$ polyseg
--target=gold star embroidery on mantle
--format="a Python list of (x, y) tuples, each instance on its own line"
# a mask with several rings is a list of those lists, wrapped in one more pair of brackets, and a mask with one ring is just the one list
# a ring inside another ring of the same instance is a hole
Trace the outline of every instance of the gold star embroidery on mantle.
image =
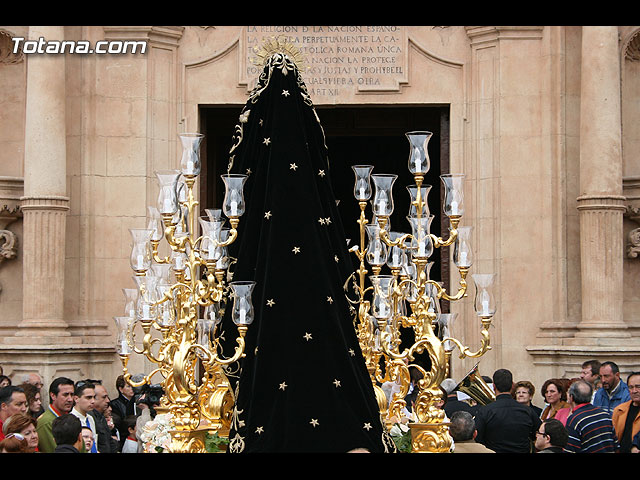
[(284, 382), (279, 385), (279, 389), (284, 391), (285, 390), (287, 386), (285, 382)]
[(370, 423), (369, 423), (365, 423), (363, 428), (367, 430), (368, 432), (372, 427)]
[(339, 257), (336, 255), (334, 255), (334, 259), (337, 264), (339, 261)]
[(264, 144), (268, 146), (271, 142), (270, 138), (264, 138), (263, 143)]
[(348, 351), (351, 356), (355, 356), (355, 351), (353, 349), (349, 349)]
[(290, 169), (296, 171), (298, 167), (295, 163), (291, 163), (293, 164), (290, 164)]
[(327, 302), (331, 304), (333, 303), (333, 300), (331, 296), (328, 296), (327, 298)]
[(297, 254), (301, 252), (301, 248), (296, 246), (296, 248), (295, 246), (292, 250), (292, 252), (295, 254)]
[(319, 425), (319, 423), (317, 419), (311, 419), (310, 423), (314, 428)]
[(308, 332), (307, 331), (303, 337), (304, 339), (308, 341), (312, 339), (312, 335)]
[(282, 93), (283, 96), (288, 97), (290, 94), (288, 90), (283, 90)]
[(270, 211), (267, 211), (266, 213), (265, 211), (264, 218), (269, 219), (271, 218), (272, 214)]
[(275, 303), (276, 302), (272, 299), (268, 299), (270, 300), (267, 300), (266, 304), (268, 305), (266, 306), (272, 307)]
[(257, 426), (255, 433), (260, 434), (262, 434), (264, 432), (264, 428), (263, 426), (259, 426), (258, 428)]
[(319, 218), (318, 221), (321, 225), (325, 225), (326, 222), (324, 218)]
[(318, 174), (320, 177), (324, 177), (325, 175), (325, 174), (324, 170), (320, 169), (322, 170), (319, 170)]
[(336, 378), (333, 382), (336, 388), (340, 387), (341, 386), (341, 382), (337, 379)]
[(330, 217), (328, 217), (325, 219), (325, 223), (328, 225), (331, 224), (331, 220)]

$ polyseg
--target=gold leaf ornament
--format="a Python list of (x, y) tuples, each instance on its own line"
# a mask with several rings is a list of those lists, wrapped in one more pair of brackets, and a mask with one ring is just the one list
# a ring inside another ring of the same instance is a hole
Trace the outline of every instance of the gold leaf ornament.
[(254, 65), (263, 67), (273, 55), (278, 54), (285, 56), (297, 66), (298, 70), (302, 72), (307, 69), (305, 57), (295, 45), (289, 41), (287, 37), (281, 36), (272, 36), (265, 39), (261, 46), (257, 46), (253, 48), (254, 56), (249, 59)]

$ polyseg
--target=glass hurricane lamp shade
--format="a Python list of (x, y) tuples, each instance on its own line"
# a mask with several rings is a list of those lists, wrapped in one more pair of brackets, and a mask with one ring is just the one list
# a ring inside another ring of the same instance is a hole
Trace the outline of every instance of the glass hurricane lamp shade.
[(389, 217), (393, 213), (394, 205), (392, 193), (393, 184), (397, 178), (397, 175), (387, 174), (376, 174), (371, 176), (375, 186), (375, 192), (373, 200), (373, 212), (376, 217)]
[(436, 322), (441, 314), (441, 308), (440, 303), (438, 297), (438, 290), (435, 285), (431, 283), (427, 283), (425, 286), (425, 293), (430, 299), (429, 305), (427, 309), (430, 312), (436, 314)]
[(430, 236), (430, 225), (434, 217), (433, 215), (426, 217), (407, 217), (412, 230), (411, 237), (411, 254), (413, 259), (427, 259), (433, 254), (433, 242)]
[(135, 276), (134, 279), (138, 287), (138, 296), (136, 304), (136, 320), (149, 321), (155, 320), (156, 312), (155, 303), (157, 302), (158, 298), (157, 286), (159, 282), (158, 277), (149, 275), (145, 276)]
[(432, 132), (424, 131), (414, 131), (405, 134), (410, 144), (410, 153), (408, 163), (408, 167), (410, 172), (415, 175), (424, 175), (430, 170), (430, 161), (427, 148), (429, 141), (432, 136)]
[(495, 278), (495, 274), (472, 274), (472, 278), (474, 282), (476, 291), (474, 302), (474, 308), (478, 316), (483, 317), (490, 317), (494, 315), (496, 311), (495, 299), (493, 292), (493, 283)]
[[(166, 300), (156, 305), (156, 321), (160, 327), (171, 327), (175, 322), (176, 314), (173, 302), (170, 300)], [(162, 299), (166, 293), (171, 292), (172, 285), (165, 282), (159, 282), (156, 287), (157, 297), (158, 301)]]
[[(399, 246), (394, 246), (390, 248), (386, 263), (389, 268), (394, 269), (400, 269), (407, 264), (407, 256), (405, 250)], [(404, 233), (396, 232), (390, 232), (389, 237), (392, 242), (396, 241), (404, 235)]]
[[(418, 189), (417, 185), (406, 186), (410, 196), (410, 203), (409, 212), (408, 216), (413, 217), (418, 217), (418, 212), (417, 199)], [(425, 184), (420, 187), (421, 207), (420, 212), (420, 216), (424, 216), (426, 217), (430, 215), (430, 211), (428, 206), (427, 199), (429, 193), (432, 187), (431, 185)]]
[(162, 222), (162, 218), (157, 208), (153, 206), (148, 206), (148, 218), (147, 229), (152, 230), (152, 233), (150, 239), (155, 242), (161, 241), (164, 236), (164, 227)]
[(471, 246), (471, 235), (473, 226), (465, 226), (463, 227), (458, 227), (457, 232), (457, 237), (454, 243), (453, 261), (458, 268), (471, 268), (473, 261), (473, 252)]
[[(451, 338), (455, 338), (453, 333), (454, 329), (454, 324), (457, 317), (459, 313), (441, 313), (438, 319), (438, 321), (440, 328), (440, 333), (439, 337), (442, 340), (448, 337)], [(443, 342), (444, 351), (451, 352), (454, 348), (454, 344), (451, 340), (447, 340)]]
[(165, 171), (155, 171), (159, 186), (159, 192), (157, 202), (157, 211), (163, 216), (171, 215), (172, 216), (179, 211), (178, 192), (177, 188), (181, 172), (177, 170), (169, 170)]
[(200, 151), (200, 145), (205, 135), (198, 133), (183, 133), (179, 135), (182, 146), (181, 171), (184, 176), (192, 178), (198, 176), (201, 170)]
[(445, 196), (443, 206), (444, 213), (449, 217), (459, 217), (463, 215), (464, 211), (463, 194), (464, 180), (465, 176), (462, 174), (446, 174), (440, 176), (445, 188)]
[(227, 174), (221, 176), (225, 186), (225, 193), (222, 210), (228, 218), (238, 218), (244, 214), (245, 209), (244, 192), (243, 194), (244, 185), (247, 179), (247, 175), (237, 174)]
[[(230, 259), (228, 255), (228, 247), (216, 246), (217, 253), (216, 251), (217, 260), (215, 266), (216, 270), (226, 270), (230, 263)], [(230, 228), (221, 228), (219, 236), (219, 242), (223, 243), (227, 241), (230, 235)]]
[(251, 297), (256, 282), (250, 281), (236, 281), (229, 284), (232, 290), (233, 301), (232, 316), (233, 322), (238, 326), (248, 326), (253, 322), (254, 316), (254, 309)]
[(128, 332), (129, 326), (131, 319), (127, 316), (117, 316), (113, 317), (116, 325), (116, 350), (119, 355), (123, 356), (127, 356), (131, 354), (133, 350), (130, 345), (128, 341)]
[(368, 243), (366, 251), (366, 261), (373, 267), (381, 267), (386, 263), (388, 255), (388, 251), (387, 247), (380, 238), (380, 226), (376, 224), (366, 224), (365, 228), (368, 238)]
[(150, 268), (152, 261), (152, 251), (150, 241), (153, 231), (149, 229), (129, 229), (133, 240), (130, 257), (130, 265), (137, 275), (143, 274)]
[(369, 277), (373, 287), (373, 297), (371, 305), (372, 309), (372, 315), (377, 319), (389, 319), (392, 315), (392, 298), (394, 277), (390, 275), (371, 275)]
[(205, 209), (205, 212), (207, 216), (209, 221), (214, 222), (220, 221), (224, 224), (226, 221), (224, 217), (223, 218), (223, 213), (221, 208), (217, 208), (215, 209)]
[(138, 297), (138, 289), (130, 288), (124, 288), (122, 290), (125, 297), (125, 302), (124, 315), (130, 318), (135, 320), (136, 316), (136, 305)]
[(200, 253), (202, 260), (209, 262), (216, 262), (219, 258), (220, 250), (217, 246), (220, 240), (220, 234), (223, 222), (219, 220), (217, 221), (211, 221), (201, 217), (199, 220), (202, 231), (202, 238), (200, 242)]
[(355, 174), (354, 195), (357, 201), (367, 201), (371, 198), (372, 192), (370, 178), (371, 180), (371, 173), (374, 167), (370, 165), (354, 165), (352, 168)]
[(151, 267), (147, 274), (148, 275), (152, 275), (158, 278), (158, 282), (163, 283), (171, 283), (171, 269), (172, 267), (170, 263), (164, 264), (156, 264), (154, 263)]

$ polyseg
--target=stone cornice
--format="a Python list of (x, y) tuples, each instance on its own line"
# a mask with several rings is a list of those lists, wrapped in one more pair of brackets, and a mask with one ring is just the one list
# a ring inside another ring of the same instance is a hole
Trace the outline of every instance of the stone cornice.
[(514, 40), (529, 40), (533, 39), (537, 40), (542, 38), (544, 26), (465, 26), (466, 33), (471, 41), (471, 45), (476, 45), (489, 42), (494, 42), (505, 39)]
[(185, 27), (181, 26), (103, 26), (105, 40), (123, 40), (148, 41), (154, 44), (162, 44), (170, 46), (177, 46), (183, 34)]

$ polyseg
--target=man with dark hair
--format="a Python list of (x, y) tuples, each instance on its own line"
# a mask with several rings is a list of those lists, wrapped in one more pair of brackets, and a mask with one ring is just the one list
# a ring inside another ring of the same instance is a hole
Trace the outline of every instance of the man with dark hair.
[(475, 439), (477, 432), (473, 416), (468, 412), (463, 410), (459, 410), (452, 413), (450, 420), (450, 424), (449, 428), (450, 434), (454, 441), (454, 449), (453, 453), (496, 453), (480, 443), (476, 442)]
[(115, 385), (119, 393), (118, 397), (111, 401), (112, 413), (113, 422), (118, 432), (120, 437), (118, 449), (121, 449), (127, 437), (128, 433), (125, 421), (125, 418), (130, 415), (136, 415), (135, 397), (133, 387), (125, 380), (123, 374), (117, 377)]
[(627, 453), (631, 452), (633, 438), (640, 432), (640, 371), (629, 374), (627, 381), (627, 385), (630, 395), (630, 400), (615, 407), (613, 412), (612, 419), (617, 438), (620, 444), (620, 453)]
[(542, 421), (537, 417), (532, 409), (525, 405), (518, 403), (510, 394), (513, 383), (513, 378), (511, 372), (505, 369), (498, 369), (493, 376), (493, 384), (496, 397), (495, 401), (480, 407), (475, 418), (477, 432), (476, 441), (497, 453), (531, 453), (536, 432)]
[(566, 429), (560, 421), (554, 418), (544, 420), (536, 433), (536, 437), (535, 446), (539, 453), (562, 453), (565, 446), (568, 440), (568, 434)]
[(94, 408), (95, 398), (95, 387), (93, 384), (86, 381), (80, 381), (75, 385), (74, 396), (74, 406), (71, 412), (74, 415), (81, 421), (82, 425), (88, 427), (93, 434), (94, 441), (90, 453), (98, 453), (97, 445), (96, 443), (98, 436), (94, 418), (88, 414)]
[(586, 453), (610, 453), (615, 452), (617, 445), (614, 428), (609, 414), (601, 408), (591, 404), (592, 389), (591, 384), (582, 380), (578, 380), (571, 385), (568, 392), (568, 398), (572, 411), (566, 422), (566, 427), (568, 434), (568, 441), (563, 451), (571, 453), (581, 452)]
[(56, 447), (53, 453), (79, 453), (84, 444), (82, 434), (82, 425), (80, 421), (75, 415), (69, 414), (63, 414), (54, 418), (51, 425), (53, 437), (56, 443)]
[(609, 361), (602, 363), (599, 373), (602, 382), (602, 386), (595, 394), (592, 403), (595, 406), (600, 407), (608, 413), (611, 418), (614, 408), (619, 405), (630, 400), (629, 390), (626, 383), (621, 380), (619, 368), (614, 362)]
[(3, 425), (6, 420), (13, 415), (19, 413), (26, 414), (28, 406), (25, 393), (23, 389), (17, 386), (10, 385), (0, 389), (0, 441), (4, 438)]
[(59, 377), (54, 379), (49, 388), (50, 403), (45, 410), (45, 411), (38, 419), (37, 431), (39, 440), (38, 447), (38, 452), (49, 453), (53, 453), (56, 447), (56, 443), (52, 433), (52, 423), (54, 419), (61, 415), (70, 413), (74, 404), (74, 381), (65, 377)]

